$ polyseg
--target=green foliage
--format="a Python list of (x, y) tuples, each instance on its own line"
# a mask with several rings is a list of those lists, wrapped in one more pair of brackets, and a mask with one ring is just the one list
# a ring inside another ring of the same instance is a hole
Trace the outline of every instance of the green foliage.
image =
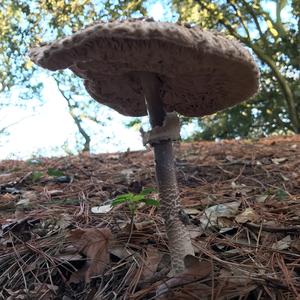
[[(230, 109), (199, 119), (200, 130), (195, 137), (205, 139), (261, 136), (276, 133), (300, 132), (300, 87), (299, 83), (300, 69), (300, 35), (299, 31), (300, 23), (300, 0), (280, 0), (276, 1), (248, 0), (161, 0), (165, 7), (172, 6), (173, 11), (178, 17), (181, 22), (189, 22), (199, 25), (204, 28), (215, 29), (240, 40), (255, 54), (260, 65), (261, 73), (261, 88), (259, 93), (254, 99)], [(27, 55), (28, 49), (32, 46), (55, 39), (73, 32), (96, 20), (116, 19), (125, 17), (146, 15), (146, 7), (150, 0), (107, 0), (103, 1), (81, 0), (68, 1), (64, 0), (1, 0), (0, 5), (0, 92), (10, 92), (13, 86), (22, 87), (21, 94), (23, 98), (32, 98), (39, 95), (42, 85), (35, 75), (39, 74), (38, 68), (30, 61)], [(68, 102), (69, 111), (77, 126), (83, 140), (84, 147), (88, 149), (90, 132), (84, 128), (83, 119), (88, 119), (103, 124), (104, 120), (100, 119), (100, 106), (88, 96), (83, 87), (81, 81), (69, 72), (52, 73), (60, 90)], [(287, 21), (282, 16), (288, 10), (290, 17)], [(275, 13), (270, 13), (269, 6), (275, 7)], [(130, 126), (137, 124), (134, 120)], [(185, 123), (190, 120), (185, 118)]]
[(44, 175), (43, 173), (38, 171), (34, 171), (34, 173), (33, 171), (30, 177), (33, 183), (34, 183), (40, 180)]
[(127, 127), (129, 128), (141, 125), (141, 120), (137, 118), (134, 118), (134, 119), (127, 123), (126, 126)]
[(284, 200), (284, 199), (288, 198), (289, 194), (285, 191), (282, 189), (278, 188), (277, 190), (276, 188), (275, 194), (276, 198), (280, 200)]
[[(261, 72), (261, 86), (259, 94), (254, 99), (230, 109), (202, 118), (199, 122), (201, 130), (197, 133), (197, 137), (205, 139), (241, 137), (248, 137), (260, 135), (267, 135), (273, 133), (300, 132), (300, 89), (299, 85), (300, 65), (300, 35), (299, 31), (300, 23), (300, 5), (298, 0), (293, 1), (227, 0), (200, 1), (196, 0), (172, 0), (173, 7), (179, 14), (179, 19), (183, 22), (190, 22), (199, 25), (204, 28), (216, 29), (236, 38), (249, 47), (259, 60)], [(283, 9), (294, 8), (289, 10), (290, 19), (282, 21)], [(268, 10), (269, 6), (276, 7), (275, 15)]]
[(0, 92), (9, 91), (11, 87), (18, 84), (27, 87), (31, 93), (36, 94), (41, 85), (36, 90), (32, 89), (33, 83), (31, 79), (37, 68), (30, 60), (27, 54), (29, 48), (40, 43), (53, 40), (76, 31), (94, 21), (101, 19), (116, 19), (122, 17), (129, 16), (134, 12), (138, 15), (145, 14), (145, 9), (142, 4), (143, 1), (131, 1), (127, 0), (119, 1), (109, 0), (97, 2), (90, 0), (74, 0), (70, 1), (66, 0), (35, 0), (31, 1), (23, 0), (1, 0), (0, 5), (0, 59), (1, 63), (0, 68)]
[(38, 82), (33, 90), (34, 83), (30, 80), (36, 68), (27, 56), (27, 51), (31, 45), (38, 44), (48, 38), (51, 39), (76, 30), (96, 16), (96, 12), (94, 6), (91, 1), (87, 0), (82, 1), (78, 0), (71, 1), (59, 0), (25, 1), (27, 0), (3, 0), (0, 4), (0, 61), (2, 62), (0, 66), (0, 83), (1, 81), (0, 91), (8, 91), (14, 85), (21, 85), (27, 89), (26, 92), (30, 92), (37, 93), (40, 86)]
[(65, 176), (64, 172), (63, 172), (60, 170), (53, 168), (48, 168), (47, 173), (49, 176), (57, 177), (64, 176)]
[[(20, 98), (29, 99), (37, 97), (42, 101), (41, 92), (43, 85), (40, 81), (38, 76), (40, 69), (32, 63), (27, 54), (28, 50), (32, 47), (70, 34), (99, 19), (104, 20), (128, 16), (134, 13), (139, 16), (145, 12), (142, 1), (121, 1), (109, 0), (103, 1), (81, 0), (35, 0), (31, 1), (23, 0), (2, 0), (0, 6), (0, 91), (8, 96), (15, 86)], [(68, 71), (51, 73), (56, 81), (58, 88), (67, 102), (70, 114), (78, 130), (78, 149), (82, 147), (84, 151), (90, 151), (90, 131), (85, 128), (84, 119), (92, 120), (98, 124), (103, 125), (105, 121), (101, 119), (100, 107), (87, 93), (83, 87), (81, 80)], [(19, 106), (26, 105), (24, 101), (20, 101)], [(10, 105), (9, 101), (4, 105)], [(5, 104), (1, 102), (0, 107)]]
[[(253, 99), (234, 107), (203, 118), (199, 119), (199, 130), (193, 138), (210, 139), (220, 138), (251, 137), (264, 136), (274, 133), (279, 133), (300, 132), (300, 87), (299, 83), (300, 69), (300, 35), (299, 31), (300, 23), (300, 2), (296, 0), (291, 1), (281, 0), (276, 1), (270, 0), (266, 1), (256, 0), (214, 0), (210, 1), (200, 0), (167, 0), (162, 2), (167, 6), (171, 4), (180, 21), (199, 25), (203, 28), (218, 30), (227, 35), (232, 36), (244, 43), (256, 57), (260, 66), (261, 74), (260, 91)], [(282, 20), (282, 14), (288, 11), (291, 18)], [(185, 123), (190, 122), (189, 118), (183, 118)], [(275, 7), (274, 13), (270, 12), (270, 7)]]
[(145, 203), (146, 205), (153, 206), (159, 206), (159, 201), (156, 200), (148, 197), (150, 194), (154, 192), (154, 189), (144, 189), (138, 194), (129, 193), (117, 196), (112, 202), (112, 206), (115, 206), (120, 204), (127, 203), (128, 206), (133, 216), (135, 213), (137, 208), (140, 203)]

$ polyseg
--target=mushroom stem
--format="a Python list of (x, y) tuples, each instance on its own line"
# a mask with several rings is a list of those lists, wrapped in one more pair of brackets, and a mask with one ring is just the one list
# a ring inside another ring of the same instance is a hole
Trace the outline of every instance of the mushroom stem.
[(152, 128), (156, 126), (162, 126), (164, 119), (166, 115), (160, 95), (160, 91), (161, 83), (158, 78), (154, 73), (144, 72), (140, 73), (141, 82), (145, 97), (146, 104), (148, 112), (150, 124), (151, 124)]
[[(165, 223), (166, 230), (171, 258), (173, 272), (178, 273), (184, 271), (184, 257), (188, 254), (194, 255), (194, 251), (192, 245), (189, 233), (185, 225), (180, 217), (181, 212), (179, 196), (175, 170), (173, 149), (171, 140), (164, 140), (157, 143), (153, 144), (156, 167), (156, 178), (158, 186), (160, 201), (160, 211)], [(156, 126), (162, 126), (166, 115), (160, 95), (161, 82), (154, 73), (141, 73), (140, 77), (145, 97), (149, 117), (152, 128)]]

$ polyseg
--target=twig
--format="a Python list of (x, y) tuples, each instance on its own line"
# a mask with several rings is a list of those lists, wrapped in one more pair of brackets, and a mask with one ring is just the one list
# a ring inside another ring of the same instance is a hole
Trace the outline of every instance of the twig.
[(259, 230), (264, 231), (275, 233), (279, 232), (288, 233), (295, 233), (300, 232), (300, 226), (294, 226), (282, 227), (267, 225), (260, 224), (260, 225), (252, 223), (244, 223), (244, 226), (249, 227), (247, 228), (255, 229)]

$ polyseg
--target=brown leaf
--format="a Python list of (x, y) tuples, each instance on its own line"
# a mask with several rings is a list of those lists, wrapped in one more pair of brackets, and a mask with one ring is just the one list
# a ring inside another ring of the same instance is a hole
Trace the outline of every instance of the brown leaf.
[(271, 248), (274, 249), (275, 249), (280, 251), (288, 249), (290, 247), (292, 240), (290, 235), (287, 235), (287, 236), (280, 240), (272, 244)]
[(163, 255), (157, 248), (152, 246), (148, 246), (147, 249), (147, 256), (144, 262), (143, 270), (141, 275), (141, 279), (144, 280), (148, 280), (153, 277), (154, 273), (155, 273)]
[(300, 240), (298, 239), (296, 239), (292, 241), (290, 247), (291, 245), (291, 248), (295, 251), (300, 252)]
[(0, 210), (2, 210), (11, 209), (15, 207), (15, 201), (17, 197), (17, 196), (6, 193), (6, 194), (0, 195)]
[(69, 239), (77, 249), (80, 253), (87, 257), (88, 260), (82, 269), (77, 272), (73, 274), (69, 281), (72, 282), (78, 282), (84, 278), (85, 282), (89, 282), (92, 276), (99, 275), (103, 273), (105, 268), (109, 262), (109, 254), (108, 250), (109, 240), (111, 237), (111, 233), (110, 229), (106, 228), (96, 229), (98, 228), (88, 228), (86, 229), (76, 229), (71, 231)]
[[(241, 201), (235, 201), (231, 202), (228, 202), (223, 204), (219, 204), (206, 208), (202, 215), (199, 219), (201, 223), (201, 225), (205, 228), (215, 226), (223, 228), (222, 227), (222, 223), (217, 219), (224, 218), (231, 218), (235, 217), (238, 213), (240, 204), (241, 204)], [(228, 227), (228, 224), (226, 224), (225, 227)]]
[(188, 277), (189, 276), (194, 278), (194, 280), (198, 280), (207, 277), (212, 271), (212, 264), (206, 261), (201, 261), (200, 263), (199, 259), (192, 255), (186, 255), (184, 259), (185, 269), (186, 269), (183, 273), (183, 275)]
[(258, 218), (258, 216), (255, 211), (251, 208), (246, 208), (243, 212), (235, 217), (235, 221), (242, 224), (250, 221), (251, 222), (255, 222)]
[(188, 255), (184, 258), (185, 270), (181, 273), (177, 274), (159, 286), (156, 292), (157, 299), (164, 299), (163, 297), (161, 298), (160, 295), (166, 294), (173, 287), (179, 287), (207, 277), (212, 271), (212, 266), (210, 262), (204, 261), (199, 262), (199, 259), (192, 255)]
[(213, 298), (211, 297), (212, 291), (212, 287), (208, 286), (209, 285), (198, 283), (200, 282), (194, 282), (196, 283), (192, 283), (185, 286), (181, 289), (177, 289), (173, 291), (169, 291), (165, 294), (155, 299), (162, 300), (210, 300)]

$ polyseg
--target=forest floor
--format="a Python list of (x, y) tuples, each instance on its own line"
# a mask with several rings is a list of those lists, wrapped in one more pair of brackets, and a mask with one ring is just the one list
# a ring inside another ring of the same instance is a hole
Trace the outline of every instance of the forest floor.
[[(145, 151), (94, 155), (83, 155), (58, 158), (37, 158), (26, 161), (0, 161), (0, 299), (202, 299), (299, 299), (300, 287), (300, 135), (256, 140), (181, 143), (175, 146), (177, 174), (182, 204), (188, 217), (187, 224), (198, 260), (188, 265), (185, 272), (175, 277), (170, 272), (170, 262), (163, 223), (156, 206), (138, 202), (133, 216), (132, 193), (141, 195), (150, 188), (155, 189), (144, 198), (158, 199), (155, 184), (153, 155), (150, 150)], [(130, 192), (125, 202), (111, 207), (112, 200)]]

